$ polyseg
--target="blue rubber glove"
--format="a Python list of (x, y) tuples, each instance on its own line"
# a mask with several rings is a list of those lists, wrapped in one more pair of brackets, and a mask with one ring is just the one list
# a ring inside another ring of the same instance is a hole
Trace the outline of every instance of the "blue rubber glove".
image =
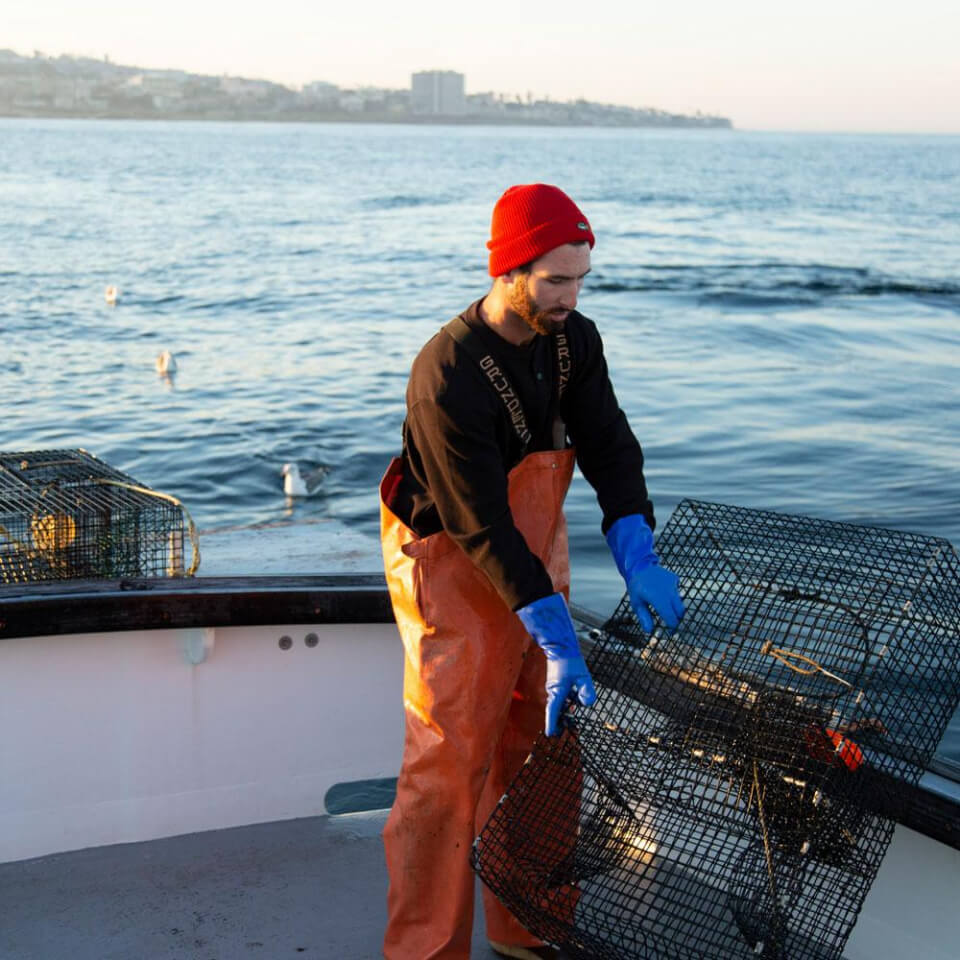
[(547, 658), (545, 731), (548, 736), (553, 736), (560, 732), (560, 717), (569, 698), (575, 698), (584, 706), (591, 706), (597, 698), (592, 679), (581, 654), (573, 623), (564, 596), (558, 592), (533, 602), (517, 610), (517, 615), (531, 636), (543, 650)]
[(607, 532), (606, 538), (619, 570), (625, 581), (635, 615), (644, 631), (650, 633), (654, 629), (650, 608), (655, 611), (668, 629), (674, 630), (686, 611), (678, 590), (679, 578), (671, 571), (659, 565), (659, 560), (653, 548), (653, 534), (642, 515), (634, 514), (619, 518)]

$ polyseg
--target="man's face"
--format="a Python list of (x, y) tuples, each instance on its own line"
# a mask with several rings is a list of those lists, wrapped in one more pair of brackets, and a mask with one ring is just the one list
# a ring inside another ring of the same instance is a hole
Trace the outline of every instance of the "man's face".
[(535, 332), (542, 335), (553, 334), (563, 330), (569, 312), (574, 309), (585, 277), (590, 270), (590, 249), (587, 243), (558, 246), (532, 263), (529, 273), (516, 271), (508, 291), (508, 306)]

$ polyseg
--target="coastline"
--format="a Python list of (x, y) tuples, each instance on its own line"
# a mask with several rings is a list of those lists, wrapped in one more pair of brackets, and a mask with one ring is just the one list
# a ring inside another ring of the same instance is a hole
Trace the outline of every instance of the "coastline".
[[(730, 118), (700, 113), (684, 114), (652, 107), (638, 107), (576, 99), (562, 102), (486, 92), (466, 94), (463, 74), (414, 73), (409, 90), (363, 86), (348, 88), (317, 80), (297, 89), (265, 79), (199, 74), (173, 69), (154, 69), (66, 55), (49, 57), (37, 51), (32, 58), (0, 48), (0, 116), (24, 118), (211, 120), (215, 121), (438, 124), (516, 126), (521, 125), (626, 128), (731, 128)], [(434, 85), (454, 82), (441, 99)]]
[(147, 110), (87, 110), (47, 109), (15, 110), (0, 107), (0, 119), (136, 120), (170, 122), (334, 123), (434, 126), (575, 127), (613, 129), (638, 129), (735, 130), (728, 118), (704, 118), (700, 120), (680, 115), (670, 115), (662, 119), (630, 122), (596, 122), (581, 118), (559, 119), (528, 116), (503, 116), (476, 114), (464, 115), (441, 115), (390, 114), (367, 112), (290, 110), (282, 111), (213, 110), (184, 113), (170, 113)]

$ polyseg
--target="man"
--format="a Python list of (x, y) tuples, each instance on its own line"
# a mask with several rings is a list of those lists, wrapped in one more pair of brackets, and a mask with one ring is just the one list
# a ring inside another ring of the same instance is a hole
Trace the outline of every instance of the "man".
[[(643, 455), (610, 386), (599, 333), (593, 323), (575, 310), (595, 240), (589, 221), (566, 194), (552, 185), (532, 184), (510, 187), (495, 205), (489, 244), (490, 291), (426, 343), (413, 365), (408, 386), (402, 456), (392, 463), (381, 485), (382, 539), (388, 586), (405, 650), (406, 738), (396, 800), (383, 833), (390, 881), (384, 955), (390, 960), (469, 958), (474, 888), (469, 863), (470, 844), (526, 757), (537, 733), (558, 734), (570, 699), (588, 707), (596, 697), (567, 606), (569, 566), (562, 504), (576, 461), (598, 495), (605, 533), (641, 624), (652, 630), (651, 607), (671, 629), (684, 613), (675, 575), (659, 565), (653, 547), (654, 518), (643, 475)], [(557, 955), (528, 933), (491, 894), (483, 890), (488, 939), (497, 954), (522, 959)]]

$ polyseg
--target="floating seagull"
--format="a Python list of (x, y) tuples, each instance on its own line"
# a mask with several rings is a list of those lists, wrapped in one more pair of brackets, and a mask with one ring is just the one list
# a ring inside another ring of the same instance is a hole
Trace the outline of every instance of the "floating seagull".
[(165, 375), (173, 374), (177, 369), (177, 363), (173, 354), (168, 350), (163, 350), (157, 357), (155, 363), (158, 373)]
[(115, 305), (119, 296), (119, 289), (114, 285), (108, 285), (105, 289), (105, 300), (108, 305)]
[(284, 478), (284, 493), (289, 497), (303, 497), (311, 495), (319, 485), (326, 472), (324, 468), (308, 472), (306, 479), (301, 473), (297, 464), (288, 462), (283, 465), (281, 472)]

